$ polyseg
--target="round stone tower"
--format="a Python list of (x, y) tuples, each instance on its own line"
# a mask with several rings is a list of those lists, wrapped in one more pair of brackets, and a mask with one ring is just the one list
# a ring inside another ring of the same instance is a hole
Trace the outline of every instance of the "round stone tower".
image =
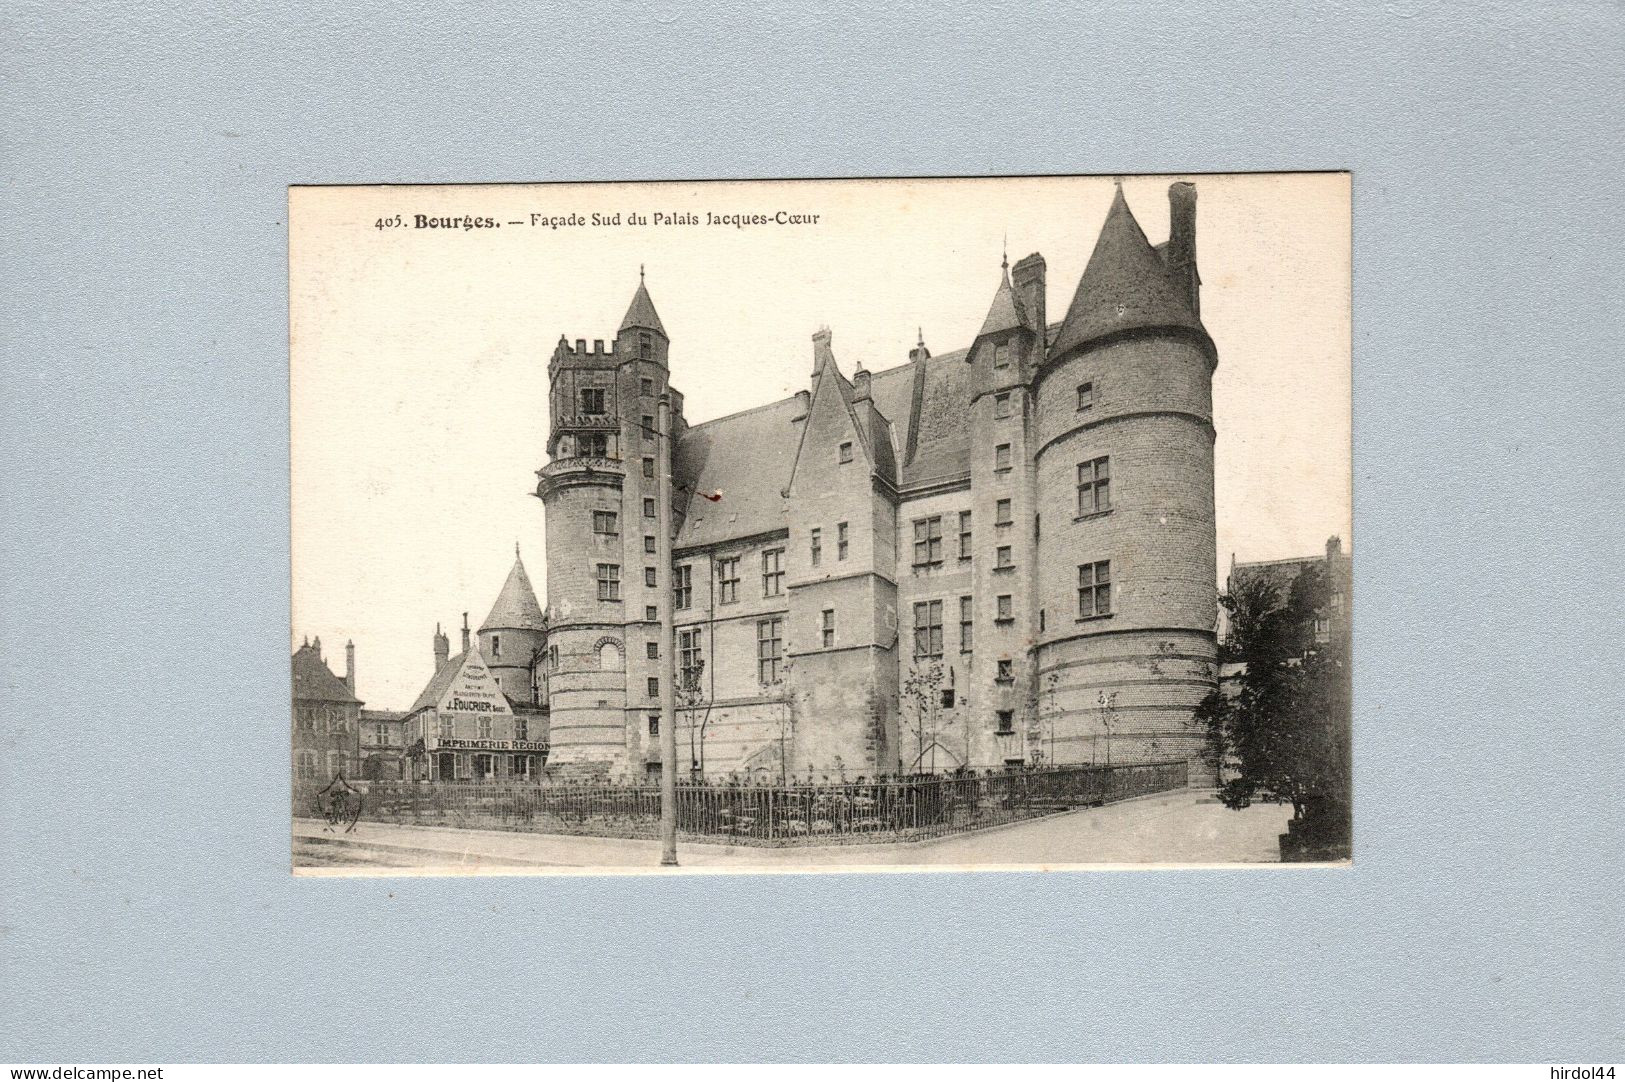
[(505, 695), (515, 702), (538, 704), (539, 672), (546, 644), (546, 627), (543, 613), (521, 559), (516, 544), (515, 562), (491, 610), (477, 632), (481, 655)]
[(1198, 316), (1193, 185), (1176, 183), (1170, 191), (1172, 219), (1170, 242), (1153, 248), (1130, 211), (1120, 186), (1066, 316), (1049, 347), (1037, 384), (1036, 488), (1043, 517), (1039, 546), (1037, 593), (1045, 618), (1036, 649), (1040, 717), (1053, 731), (1055, 759), (1062, 763), (1186, 759), (1199, 771), (1204, 735), (1193, 724), (1194, 707), (1216, 686), (1216, 552), (1211, 381), (1217, 353)]
[(642, 281), (612, 343), (559, 340), (549, 365), (551, 421), (547, 465), (538, 471), (537, 491), (545, 507), (547, 574), (547, 648), (542, 664), (550, 716), (550, 769), (620, 776), (644, 774), (649, 758), (648, 716), (659, 710), (654, 659), (670, 647), (671, 635), (660, 623), (659, 591), (669, 590), (669, 569), (655, 566), (655, 474), (667, 468), (669, 449), (655, 433), (656, 404), (666, 389), (669, 340)]

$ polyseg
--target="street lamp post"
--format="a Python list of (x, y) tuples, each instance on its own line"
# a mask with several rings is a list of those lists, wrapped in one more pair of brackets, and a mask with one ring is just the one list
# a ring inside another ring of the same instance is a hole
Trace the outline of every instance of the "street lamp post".
[(672, 554), (672, 486), (671, 407), (669, 393), (661, 393), (658, 402), (657, 438), (659, 465), (656, 474), (657, 537), (656, 565), (660, 570), (657, 580), (656, 603), (659, 620), (661, 671), (660, 683), (661, 809), (662, 866), (678, 865), (676, 847), (677, 818), (676, 811), (676, 780), (675, 639), (672, 629), (672, 594), (670, 578), (673, 573)]

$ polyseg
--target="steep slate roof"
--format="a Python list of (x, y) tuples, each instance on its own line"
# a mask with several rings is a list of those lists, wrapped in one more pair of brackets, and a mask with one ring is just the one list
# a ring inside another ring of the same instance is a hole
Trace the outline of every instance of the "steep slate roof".
[[(678, 485), (687, 490), (687, 512), (675, 543), (680, 547), (706, 544), (785, 528), (783, 491), (789, 484), (798, 433), (791, 420), (797, 416), (797, 399), (791, 398), (691, 427), (677, 440), (675, 471)], [(723, 498), (714, 502), (699, 494), (721, 492)]]
[(1020, 299), (1012, 287), (1006, 262), (1003, 270), (1001, 280), (983, 325), (977, 337), (1011, 329), (1030, 328), (1030, 322)]
[(515, 562), (489, 614), (480, 626), (481, 631), (506, 628), (517, 629), (545, 630), (545, 618), (522, 562), (516, 553)]
[(466, 653), (458, 653), (440, 666), (408, 711), (408, 715), (437, 704), (460, 670)]
[(322, 660), (316, 646), (304, 645), (294, 652), (291, 662), (293, 698), (334, 702), (359, 703), (359, 699), (353, 694), (343, 680), (332, 673)]
[(640, 277), (639, 286), (617, 332), (633, 328), (650, 329), (667, 336), (646, 287)]
[(1100, 337), (1126, 330), (1159, 327), (1181, 327), (1205, 333), (1201, 323), (1135, 219), (1119, 187), (1060, 330), (1049, 352), (1055, 358)]

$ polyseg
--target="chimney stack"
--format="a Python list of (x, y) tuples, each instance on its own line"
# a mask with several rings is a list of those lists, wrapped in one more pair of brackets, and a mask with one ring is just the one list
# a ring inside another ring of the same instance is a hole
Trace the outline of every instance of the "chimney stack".
[[(923, 340), (923, 327), (918, 329), (916, 346), (909, 353), (909, 359), (911, 363), (922, 362), (929, 359), (931, 355)], [(970, 355), (967, 351), (967, 361)]]
[(354, 694), (356, 689), (355, 676), (355, 647), (352, 639), (346, 642), (346, 668), (344, 682), (350, 692)]
[(435, 672), (438, 672), (441, 667), (445, 665), (449, 658), (449, 639), (444, 634), (439, 623), (437, 622), (434, 640)]
[(1199, 292), (1200, 280), (1196, 264), (1196, 188), (1191, 182), (1176, 182), (1169, 188), (1170, 214), (1170, 237), (1167, 249), (1169, 270), (1176, 283), (1186, 290), (1186, 295), (1193, 313), (1199, 316), (1200, 303)]
[(1334, 535), (1327, 540), (1326, 545), (1326, 558), (1329, 563), (1342, 555), (1342, 543), (1339, 536)]
[(1012, 287), (1019, 298), (1025, 311), (1034, 324), (1033, 329), (1040, 338), (1039, 346), (1041, 351), (1045, 344), (1044, 339), (1047, 333), (1046, 276), (1046, 263), (1041, 254), (1035, 252), (1021, 259), (1012, 269)]
[(794, 396), (796, 403), (795, 415), (792, 419), (792, 423), (797, 423), (805, 420), (810, 410), (810, 390), (803, 389), (797, 391)]
[(462, 650), (465, 655), (470, 649), (470, 629), (468, 621), (468, 614), (465, 610), (463, 614), (463, 620), (461, 640)]
[(815, 381), (825, 363), (833, 362), (832, 341), (832, 331), (826, 325), (812, 335), (814, 360), (812, 377)]
[(865, 369), (859, 366), (854, 375), (854, 401), (868, 401), (871, 397), (871, 374)]

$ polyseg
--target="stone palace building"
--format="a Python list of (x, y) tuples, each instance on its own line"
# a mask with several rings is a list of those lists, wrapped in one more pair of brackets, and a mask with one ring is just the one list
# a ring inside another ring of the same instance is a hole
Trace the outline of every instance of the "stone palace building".
[[(896, 368), (843, 371), (829, 329), (813, 334), (810, 385), (794, 397), (693, 426), (683, 420), (680, 357), (641, 281), (612, 343), (559, 340), (549, 363), (551, 430), (536, 492), (546, 506), (546, 645), (538, 678), (550, 716), (550, 768), (634, 777), (659, 769), (660, 684), (667, 650), (676, 652), (679, 771), (846, 776), (1035, 763), (1198, 758), (1202, 742), (1192, 710), (1216, 684), (1213, 376), (1217, 352), (1200, 319), (1193, 184), (1171, 187), (1171, 238), (1153, 246), (1118, 190), (1067, 312), (1053, 323), (1046, 312), (1045, 259), (1035, 253), (1003, 269), (980, 331), (965, 348), (934, 356), (922, 342)], [(657, 563), (657, 475), (673, 472), (672, 561)], [(671, 439), (661, 439), (655, 418), (662, 395), (671, 406)]]

